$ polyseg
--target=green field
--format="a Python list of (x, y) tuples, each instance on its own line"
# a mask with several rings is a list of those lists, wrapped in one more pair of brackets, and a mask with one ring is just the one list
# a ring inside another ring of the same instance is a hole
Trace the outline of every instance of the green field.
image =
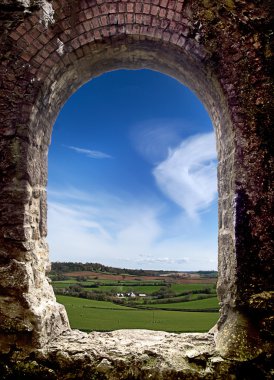
[[(155, 285), (151, 285), (131, 286), (120, 285), (118, 286), (107, 286), (102, 285), (96, 290), (103, 292), (108, 292), (112, 290), (118, 293), (124, 293), (132, 291), (135, 293), (143, 293), (150, 294), (154, 292), (159, 290), (162, 287), (160, 286)], [(85, 290), (94, 290), (94, 288), (89, 288)]]
[[(189, 283), (183, 283), (177, 282), (172, 279), (154, 280), (142, 278), (112, 279), (100, 279), (100, 274), (96, 278), (88, 278), (82, 279), (81, 276), (72, 277), (59, 281), (53, 281), (52, 284), (57, 295), (58, 302), (64, 304), (68, 313), (71, 327), (87, 331), (110, 331), (118, 329), (144, 329), (159, 330), (171, 332), (201, 332), (208, 331), (216, 322), (219, 315), (217, 311), (219, 309), (215, 283)], [(132, 292), (138, 296), (132, 297), (126, 295)], [(126, 296), (119, 298), (116, 293), (122, 293)], [(141, 293), (146, 295), (139, 297)]]
[(182, 310), (187, 309), (191, 309), (195, 310), (195, 309), (199, 310), (214, 309), (219, 309), (219, 305), (217, 297), (213, 297), (204, 299), (197, 300), (193, 300), (185, 302), (171, 303), (151, 304), (147, 305), (147, 306), (152, 308), (167, 309), (178, 309)]
[[(72, 328), (76, 328), (85, 331), (108, 331), (120, 329), (141, 329), (160, 330), (170, 332), (204, 332), (209, 330), (217, 321), (219, 314), (216, 312), (191, 312), (175, 311), (153, 310), (144, 310), (120, 306), (110, 302), (90, 300), (75, 297), (65, 296), (57, 296), (57, 300), (65, 306), (67, 311), (70, 322)], [(191, 301), (184, 304), (187, 304), (198, 301)], [(203, 302), (208, 300), (199, 300)], [(176, 304), (169, 304), (174, 306)]]
[[(112, 288), (119, 288), (120, 290), (127, 291), (128, 287), (136, 291), (140, 291), (136, 289), (146, 290), (150, 292), (158, 290), (164, 283), (156, 280), (154, 281), (143, 281), (141, 282), (136, 280), (128, 281), (124, 281), (102, 280), (98, 280), (94, 281), (84, 281), (79, 284), (83, 285), (86, 289), (86, 287), (96, 285), (94, 284), (99, 284), (98, 290), (109, 290)], [(209, 288), (214, 290), (215, 284), (209, 284), (205, 283), (197, 284), (184, 284), (172, 283), (170, 287), (172, 291), (176, 293), (180, 293), (190, 291), (196, 291), (202, 289)], [(74, 284), (79, 283), (76, 279), (69, 279), (71, 280), (55, 281), (52, 282), (53, 287), (58, 288), (64, 288)]]
[(215, 284), (201, 283), (187, 284), (173, 283), (175, 284), (171, 284), (171, 291), (172, 289), (175, 293), (179, 293), (187, 291), (196, 291), (198, 290), (208, 288), (213, 290), (211, 291), (215, 290)]

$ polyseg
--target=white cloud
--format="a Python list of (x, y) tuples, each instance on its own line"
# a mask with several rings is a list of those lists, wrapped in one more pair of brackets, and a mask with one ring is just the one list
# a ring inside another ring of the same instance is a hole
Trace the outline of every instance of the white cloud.
[(143, 122), (132, 127), (130, 135), (133, 145), (137, 152), (149, 162), (153, 164), (157, 163), (165, 158), (168, 152), (168, 148), (176, 146), (180, 142), (182, 138), (180, 137), (185, 123), (181, 120), (151, 119)]
[(141, 254), (139, 261), (140, 264), (153, 264), (157, 263), (166, 264), (184, 264), (188, 262), (189, 260), (189, 258), (188, 257), (184, 257), (180, 259), (176, 259), (169, 257), (160, 257), (146, 256), (142, 256)]
[(67, 192), (61, 193), (55, 191), (49, 193), (49, 210), (48, 214), (49, 222), (49, 241), (54, 255), (63, 256), (71, 255), (75, 261), (90, 261), (101, 258), (105, 259), (109, 259), (114, 256), (125, 259), (141, 253), (140, 252), (149, 250), (153, 242), (161, 233), (161, 228), (157, 220), (158, 209), (142, 204), (137, 204), (125, 202), (118, 198), (113, 197), (109, 197), (105, 194), (97, 195), (85, 195), (79, 191), (79, 199), (77, 199), (78, 191), (72, 192), (72, 197), (69, 198)]
[(76, 189), (69, 189), (63, 192), (57, 191), (49, 191), (49, 208), (48, 215), (50, 256), (53, 261), (66, 261), (99, 262), (109, 265), (132, 268), (163, 269), (180, 270), (211, 269), (217, 267), (208, 260), (214, 260), (216, 253), (216, 239), (210, 237), (206, 243), (203, 239), (193, 242), (192, 238), (188, 239), (183, 233), (175, 234), (166, 227), (161, 221), (161, 205), (133, 202), (104, 194), (87, 194)]
[[(211, 230), (201, 226), (195, 222), (199, 213), (209, 207), (216, 196), (216, 158), (215, 139), (213, 133), (193, 136), (179, 144), (170, 144), (177, 147), (169, 150), (167, 158), (155, 166), (152, 173), (161, 191), (186, 212), (169, 218), (165, 202), (155, 198), (136, 200), (125, 193), (124, 196), (105, 193), (89, 193), (75, 188), (69, 187), (61, 191), (55, 189), (49, 191), (49, 239), (51, 259), (55, 261), (66, 261), (99, 262), (109, 265), (132, 268), (183, 270), (216, 269), (217, 265), (217, 253), (216, 234), (207, 233)], [(139, 145), (143, 155), (149, 156), (152, 163), (156, 157), (166, 157), (167, 151), (163, 140), (167, 141), (168, 137), (160, 141), (161, 149), (153, 152), (155, 140), (149, 132), (144, 146)], [(111, 158), (104, 153), (70, 146), (68, 148), (93, 158)], [(169, 141), (176, 141), (175, 134), (173, 130)]]
[(162, 192), (166, 194), (169, 198), (177, 204), (192, 218), (197, 218), (198, 213), (209, 207), (214, 200), (217, 194), (216, 154), (215, 137), (213, 131), (212, 133), (196, 135), (183, 141), (177, 148), (170, 150), (167, 159), (157, 165), (153, 171), (154, 176), (158, 185)]
[(78, 153), (83, 154), (90, 158), (96, 159), (113, 158), (112, 156), (103, 152), (94, 150), (86, 149), (73, 146), (65, 146), (68, 148)]

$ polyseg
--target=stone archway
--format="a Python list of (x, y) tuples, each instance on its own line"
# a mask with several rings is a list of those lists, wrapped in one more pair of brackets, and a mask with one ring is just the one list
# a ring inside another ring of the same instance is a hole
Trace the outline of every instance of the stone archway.
[(271, 280), (270, 198), (271, 194), (270, 175), (271, 150), (270, 117), (270, 75), (268, 71), (270, 15), (268, 0), (257, 8), (256, 1), (243, 1), (153, 0), (149, 1), (59, 0), (4, 0), (0, 6), (1, 16), (1, 84), (0, 115), (1, 183), (0, 205), (1, 211), (0, 237), (1, 251), (0, 345), (2, 353), (14, 350), (32, 350), (43, 346), (69, 329), (66, 313), (57, 303), (46, 276), (49, 268), (46, 225), (47, 152), (53, 123), (62, 105), (75, 90), (89, 79), (104, 72), (119, 68), (151, 68), (175, 77), (195, 92), (206, 106), (215, 126), (219, 161), (218, 176), (219, 198), (219, 268), (218, 293), (221, 304), (221, 317), (215, 332), (216, 347), (223, 356), (239, 360), (248, 360), (270, 351), (271, 309), (267, 303), (270, 298)]

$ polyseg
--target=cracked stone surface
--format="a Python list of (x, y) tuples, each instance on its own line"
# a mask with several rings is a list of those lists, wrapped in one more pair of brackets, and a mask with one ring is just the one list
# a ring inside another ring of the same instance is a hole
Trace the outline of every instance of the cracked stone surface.
[(175, 334), (157, 331), (139, 330), (119, 330), (106, 333), (94, 332), (87, 334), (77, 330), (66, 332), (46, 346), (27, 355), (14, 352), (13, 357), (9, 363), (10, 371), (3, 372), (4, 380), (9, 379), (8, 372), (14, 376), (18, 374), (26, 376), (32, 375), (31, 379), (48, 378), (54, 380), (59, 379), (66, 380), (70, 379), (117, 380), (136, 379), (140, 380), (211, 379), (254, 379), (249, 375), (253, 372), (260, 378), (271, 379), (271, 366), (258, 372), (257, 368), (258, 362), (249, 361), (249, 367), (246, 366), (246, 362), (228, 360), (220, 355), (216, 349), (213, 333), (207, 333)]

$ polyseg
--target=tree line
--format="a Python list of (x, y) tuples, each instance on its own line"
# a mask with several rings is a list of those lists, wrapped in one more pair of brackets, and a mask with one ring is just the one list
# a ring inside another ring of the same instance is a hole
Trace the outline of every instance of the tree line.
[[(62, 280), (65, 273), (76, 272), (93, 272), (111, 274), (125, 275), (146, 276), (156, 276), (163, 275), (181, 273), (176, 271), (154, 270), (134, 269), (111, 267), (113, 266), (108, 266), (98, 263), (92, 263), (70, 262), (51, 262), (51, 276), (56, 280)], [(188, 272), (191, 273), (195, 273), (199, 274), (203, 277), (217, 277), (217, 271), (198, 271), (196, 272)]]

